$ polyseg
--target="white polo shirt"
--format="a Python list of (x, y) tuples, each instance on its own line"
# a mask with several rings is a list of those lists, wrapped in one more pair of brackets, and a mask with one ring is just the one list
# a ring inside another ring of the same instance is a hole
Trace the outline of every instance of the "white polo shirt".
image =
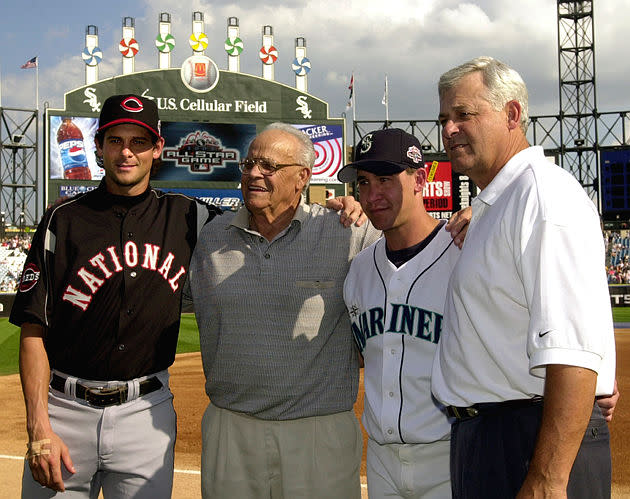
[(561, 364), (585, 367), (598, 372), (597, 395), (612, 394), (615, 369), (615, 348), (611, 309), (604, 265), (604, 245), (598, 214), (592, 202), (572, 175), (545, 159), (542, 148), (532, 146), (514, 156), (473, 202), (473, 215), (461, 255), (451, 275), (445, 306), (445, 324), (432, 369), (432, 389), (437, 398), (447, 405), (466, 406), (481, 402), (495, 402), (543, 395), (546, 364)]

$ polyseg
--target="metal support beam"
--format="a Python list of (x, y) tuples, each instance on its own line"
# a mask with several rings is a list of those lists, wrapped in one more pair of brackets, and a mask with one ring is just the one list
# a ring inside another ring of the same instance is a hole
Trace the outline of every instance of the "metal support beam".
[(37, 187), (39, 170), (38, 166), (38, 115), (36, 110), (31, 110), (0, 107), (0, 212), (4, 213), (5, 222), (16, 227), (20, 224), (33, 225), (37, 224), (40, 217)]

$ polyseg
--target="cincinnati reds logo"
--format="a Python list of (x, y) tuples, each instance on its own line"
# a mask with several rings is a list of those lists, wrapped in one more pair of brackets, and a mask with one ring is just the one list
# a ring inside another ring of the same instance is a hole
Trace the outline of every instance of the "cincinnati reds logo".
[(126, 111), (135, 113), (143, 111), (143, 105), (141, 101), (135, 97), (131, 96), (124, 99), (121, 103), (121, 107)]
[(362, 139), (360, 147), (360, 151), (362, 154), (367, 153), (370, 149), (372, 145), (372, 134), (368, 134)]
[(26, 292), (32, 289), (36, 285), (39, 280), (40, 274), (38, 267), (35, 264), (31, 263), (25, 266), (18, 288), (22, 292)]
[(407, 151), (407, 157), (411, 159), (414, 163), (418, 163), (422, 162), (422, 154), (420, 150), (415, 146), (410, 146)]

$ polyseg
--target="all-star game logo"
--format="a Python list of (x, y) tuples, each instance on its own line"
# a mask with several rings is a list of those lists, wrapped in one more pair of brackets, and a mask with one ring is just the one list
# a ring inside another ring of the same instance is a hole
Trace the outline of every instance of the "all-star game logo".
[(238, 163), (240, 159), (239, 151), (235, 149), (225, 148), (219, 139), (205, 131), (201, 131), (197, 130), (180, 139), (179, 145), (175, 147), (164, 147), (162, 155), (164, 160), (174, 161), (178, 167), (187, 167), (191, 173), (211, 173), (215, 167), (226, 167), (226, 162), (234, 162)]

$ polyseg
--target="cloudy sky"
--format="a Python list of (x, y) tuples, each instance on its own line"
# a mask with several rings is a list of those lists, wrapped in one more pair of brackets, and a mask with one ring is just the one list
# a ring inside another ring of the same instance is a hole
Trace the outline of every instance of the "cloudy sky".
[[(277, 81), (294, 86), (294, 76), (290, 66), (294, 56), (294, 38), (305, 37), (312, 66), (308, 92), (329, 102), (331, 116), (338, 116), (345, 111), (350, 75), (354, 70), (358, 120), (384, 119), (385, 110), (381, 102), (386, 73), (389, 81), (390, 119), (431, 119), (437, 115), (436, 83), (441, 73), (455, 65), (478, 55), (492, 55), (515, 67), (527, 82), (530, 93), (530, 114), (555, 114), (558, 110), (557, 14), (555, 0), (478, 0), (467, 2), (451, 0), (279, 0), (263, 3), (258, 0), (173, 2), (169, 0), (107, 1), (65, 0), (61, 2), (23, 0), (19, 2), (2, 1), (0, 7), (0, 46), (5, 47), (0, 56), (1, 102), (4, 107), (34, 108), (35, 104), (35, 70), (23, 70), (19, 67), (34, 55), (39, 57), (39, 86), (40, 108), (46, 101), (53, 107), (62, 107), (64, 92), (84, 84), (84, 65), (81, 57), (86, 25), (97, 25), (104, 59), (100, 66), (100, 79), (121, 74), (121, 57), (117, 49), (121, 34), (122, 17), (134, 17), (140, 52), (136, 58), (136, 71), (157, 67), (157, 51), (154, 45), (159, 12), (170, 12), (177, 44), (173, 54), (173, 67), (178, 67), (191, 52), (186, 40), (191, 32), (192, 11), (203, 11), (209, 43), (206, 53), (224, 70), (228, 66), (223, 46), (228, 16), (238, 17), (245, 50), (241, 56), (241, 72), (261, 75), (261, 64), (257, 54), (261, 44), (261, 26), (272, 25), (279, 56), (275, 71)], [(630, 110), (630, 60), (627, 41), (630, 22), (630, 0), (595, 0), (595, 43), (598, 107), (600, 111)]]

